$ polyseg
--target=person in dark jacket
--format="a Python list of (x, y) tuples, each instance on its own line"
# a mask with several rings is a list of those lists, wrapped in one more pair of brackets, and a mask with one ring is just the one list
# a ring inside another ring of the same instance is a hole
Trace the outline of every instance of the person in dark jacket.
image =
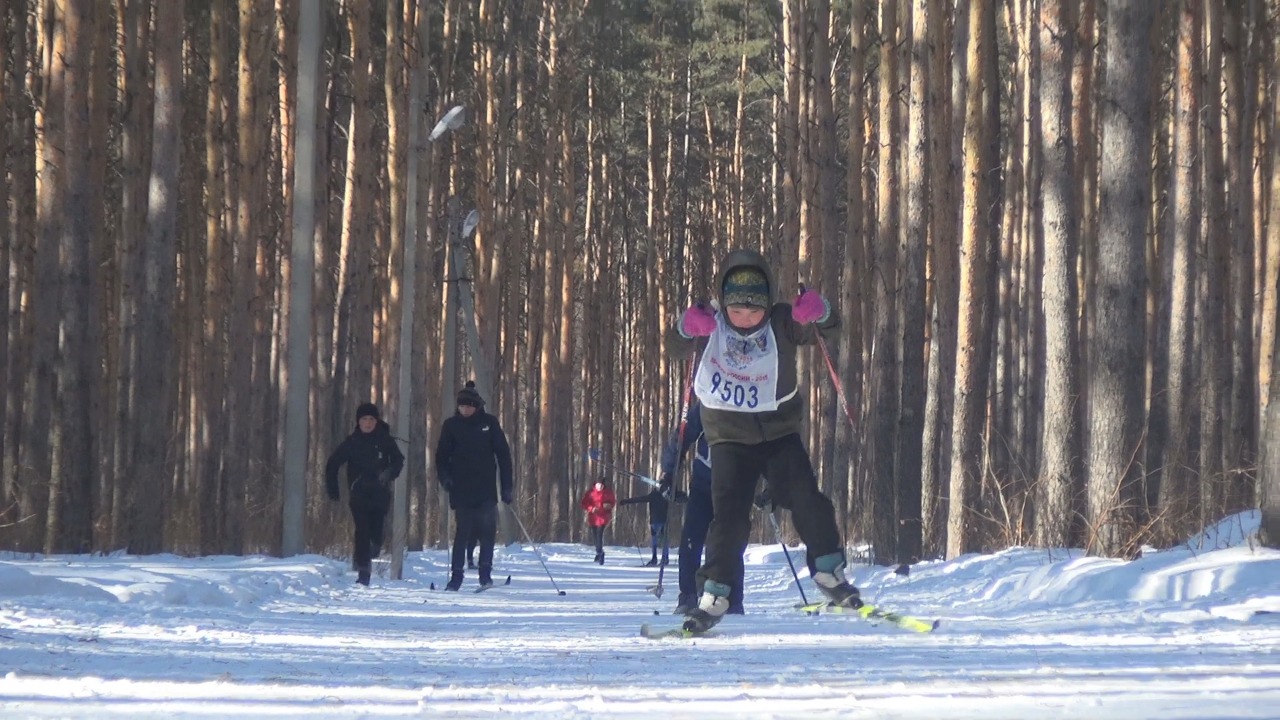
[[(692, 461), (690, 486), (684, 512), (678, 561), (679, 571), (679, 594), (675, 614), (684, 614), (698, 606), (697, 572), (702, 563), (703, 551), (709, 527), (714, 517), (712, 497), (712, 476), (709, 447), (702, 426), (700, 406), (695, 400), (689, 409), (682, 444), (679, 428), (673, 431), (661, 454), (660, 492), (669, 492), (679, 457), (691, 447), (695, 448)], [(730, 589), (728, 614), (743, 614), (744, 568)]]
[(340, 500), (338, 471), (345, 463), (349, 494), (349, 506), (355, 526), (353, 542), (353, 557), (359, 584), (369, 585), (371, 573), (371, 559), (380, 555), (383, 538), (384, 520), (391, 503), (391, 484), (403, 468), (405, 458), (391, 435), (389, 425), (381, 419), (378, 407), (371, 402), (358, 405), (356, 429), (340, 443), (327, 460), (325, 471), (326, 490), (330, 500)]
[(473, 382), (469, 381), (457, 396), (457, 409), (454, 415), (444, 421), (435, 454), (439, 482), (449, 494), (451, 508), (454, 512), (455, 530), (451, 556), (451, 577), (445, 589), (455, 592), (461, 587), (469, 542), (474, 538), (478, 541), (479, 553), (477, 564), (480, 586), (491, 585), (498, 499), (509, 505), (513, 499), (513, 481), (512, 460), (508, 442), (496, 418), (484, 411), (484, 402)]
[(686, 613), (685, 630), (701, 633), (716, 624), (727, 612), (734, 583), (740, 582), (744, 552), (750, 532), (750, 515), (759, 476), (765, 475), (774, 505), (791, 510), (795, 526), (806, 547), (810, 574), (830, 603), (852, 608), (861, 607), (859, 592), (845, 577), (846, 561), (832, 503), (821, 491), (801, 436), (804, 398), (797, 385), (797, 346), (816, 342), (820, 331), (836, 327), (838, 320), (830, 304), (817, 292), (802, 290), (792, 303), (774, 302), (778, 290), (764, 256), (753, 250), (734, 250), (723, 259), (717, 280), (719, 310), (696, 304), (686, 309), (674, 326), (668, 349), (686, 355), (701, 337), (705, 339), (693, 387), (700, 401), (703, 427), (710, 448), (714, 518), (708, 531), (706, 560), (698, 575), (701, 589), (698, 607)]
[[(656, 486), (651, 492), (619, 501), (618, 505), (623, 506), (644, 503), (648, 506), (651, 537), (651, 559), (645, 566), (654, 566), (658, 565), (657, 549), (667, 524), (669, 500), (668, 495)], [(662, 565), (667, 565), (669, 561), (668, 547), (663, 547)], [(681, 493), (673, 498), (677, 502), (685, 502), (685, 495)]]

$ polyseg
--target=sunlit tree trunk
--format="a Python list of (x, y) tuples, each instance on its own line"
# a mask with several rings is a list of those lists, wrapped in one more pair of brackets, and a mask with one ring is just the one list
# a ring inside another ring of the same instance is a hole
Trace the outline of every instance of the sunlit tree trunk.
[(1041, 75), (1040, 82), (1043, 170), (1043, 306), (1046, 353), (1045, 399), (1043, 411), (1043, 453), (1038, 477), (1041, 488), (1035, 514), (1036, 543), (1048, 547), (1065, 547), (1069, 543), (1075, 484), (1080, 471), (1078, 312), (1078, 291), (1076, 267), (1078, 243), (1078, 218), (1073, 173), (1074, 159), (1070, 135), (1071, 99), (1070, 71), (1074, 56), (1067, 5), (1061, 0), (1042, 0), (1040, 10)]
[(177, 0), (157, 4), (151, 174), (144, 250), (145, 285), (137, 290), (144, 300), (139, 306), (138, 334), (147, 351), (139, 354), (138, 373), (154, 387), (138, 396), (135, 444), (135, 474), (131, 488), (128, 539), (129, 552), (137, 555), (164, 551), (164, 526), (168, 505), (168, 482), (175, 458), (174, 405), (172, 358), (176, 355), (174, 341), (176, 265), (178, 178), (181, 157), (183, 1)]
[[(959, 166), (952, 160), (958, 146), (953, 140), (953, 129), (956, 107), (951, 101), (950, 53), (935, 50), (930, 80), (932, 136), (930, 172), (933, 181), (934, 209), (932, 216), (931, 267), (932, 295), (921, 474), (922, 498), (921, 510), (923, 557), (935, 558), (944, 554), (946, 542), (947, 500), (949, 490), (950, 424), (954, 398), (959, 260), (957, 222)], [(949, 48), (952, 38), (946, 27), (952, 20), (948, 13), (943, 21), (932, 26), (934, 48)]]
[(977, 548), (977, 503), (982, 464), (981, 444), (991, 347), (989, 324), (992, 311), (988, 278), (992, 259), (991, 192), (987, 176), (997, 164), (994, 140), (996, 107), (995, 42), (995, 10), (989, 0), (970, 0), (968, 74), (970, 79), (966, 99), (964, 141), (963, 198), (961, 225), (961, 254), (955, 395), (952, 428), (953, 435), (950, 467), (947, 557), (951, 559)]
[(899, 418), (897, 432), (896, 468), (897, 532), (897, 561), (901, 563), (917, 562), (922, 556), (921, 484), (926, 371), (924, 353), (926, 315), (925, 266), (931, 216), (930, 209), (933, 179), (929, 141), (931, 134), (930, 113), (937, 111), (930, 97), (931, 41), (936, 35), (932, 27), (941, 21), (941, 3), (936, 0), (916, 0), (912, 25), (908, 135), (907, 226), (900, 242), (899, 318), (901, 345)]
[(1198, 110), (1201, 104), (1201, 1), (1185, 0), (1179, 6), (1175, 74), (1173, 164), (1169, 192), (1169, 246), (1161, 252), (1161, 274), (1164, 288), (1157, 316), (1157, 357), (1164, 356), (1164, 382), (1158, 384), (1159, 372), (1153, 380), (1148, 438), (1148, 467), (1158, 473), (1157, 511), (1161, 517), (1159, 539), (1164, 542), (1175, 542), (1197, 504), (1198, 487), (1193, 483), (1188, 469), (1194, 374), (1194, 338), (1196, 262), (1201, 214), (1201, 164)]
[(1225, 498), (1223, 478), (1226, 469), (1224, 455), (1226, 413), (1230, 394), (1230, 362), (1228, 301), (1229, 255), (1230, 239), (1222, 234), (1227, 222), (1224, 189), (1225, 178), (1223, 152), (1221, 85), (1222, 42), (1222, 9), (1220, 3), (1206, 1), (1204, 25), (1206, 47), (1205, 62), (1205, 101), (1202, 109), (1204, 172), (1204, 213), (1202, 217), (1202, 253), (1206, 262), (1198, 286), (1200, 291), (1198, 314), (1200, 326), (1200, 418), (1199, 439), (1200, 525), (1216, 520)]
[(872, 406), (869, 447), (871, 496), (866, 511), (876, 563), (889, 564), (897, 557), (896, 492), (894, 469), (895, 436), (898, 429), (898, 350), (899, 344), (895, 287), (897, 277), (899, 234), (899, 195), (898, 128), (897, 4), (889, 0), (882, 0), (880, 9), (879, 128), (879, 157), (877, 193), (877, 229), (874, 239), (873, 284), (875, 296), (875, 328), (871, 374)]
[(57, 376), (57, 398), (52, 435), (50, 506), (45, 542), (45, 552), (83, 552), (91, 549), (94, 470), (91, 385), (95, 382), (94, 356), (89, 345), (89, 250), (91, 242), (89, 195), (90, 64), (94, 35), (94, 4), (89, 0), (60, 0), (56, 4), (55, 34), (61, 27), (62, 39), (55, 37), (53, 79), (62, 83), (63, 140), (61, 166), (53, 182), (63, 182), (61, 205), (56, 211), (63, 216), (59, 236), (61, 263), (58, 301), (61, 324)]
[(1090, 392), (1090, 440), (1086, 470), (1087, 516), (1091, 532), (1089, 548), (1108, 557), (1135, 551), (1138, 490), (1143, 414), (1146, 273), (1144, 269), (1151, 140), (1150, 74), (1153, 60), (1149, 41), (1155, 6), (1142, 0), (1113, 0), (1110, 5), (1102, 129), (1097, 295), (1099, 299)]

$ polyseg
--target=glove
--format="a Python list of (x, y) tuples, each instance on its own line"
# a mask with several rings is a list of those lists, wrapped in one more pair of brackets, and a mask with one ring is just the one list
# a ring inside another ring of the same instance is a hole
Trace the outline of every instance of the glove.
[(768, 488), (766, 487), (754, 498), (754, 503), (757, 507), (768, 511), (772, 509), (773, 502)]
[(394, 479), (389, 468), (379, 473), (377, 480), (381, 486), (385, 487), (389, 486)]
[(510, 505), (513, 501), (512, 493), (504, 489), (501, 493), (501, 501), (505, 504)]
[(680, 333), (686, 337), (703, 337), (710, 336), (716, 328), (715, 313), (699, 303), (688, 307), (683, 313), (679, 322)]
[(826, 320), (831, 312), (826, 300), (818, 293), (814, 291), (804, 291), (799, 294), (792, 303), (792, 317), (795, 322), (802, 324), (809, 324)]
[(669, 473), (664, 472), (659, 479), (658, 489), (661, 495), (665, 498), (670, 499), (672, 486), (672, 479)]
[(683, 503), (687, 502), (689, 497), (687, 493), (683, 491), (676, 491), (674, 495), (674, 502), (679, 503)]

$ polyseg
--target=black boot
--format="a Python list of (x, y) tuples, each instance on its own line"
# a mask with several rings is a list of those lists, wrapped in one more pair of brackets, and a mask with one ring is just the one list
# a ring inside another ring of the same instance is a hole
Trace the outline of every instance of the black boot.
[(447, 591), (458, 591), (462, 585), (463, 579), (463, 575), (460, 573), (456, 573), (451, 576), (450, 581), (446, 584), (445, 589)]
[(657, 565), (657, 560), (656, 556), (652, 558), (651, 559), (651, 560), (646, 563), (645, 564), (646, 567), (652, 567)]
[(371, 574), (369, 570), (365, 570), (358, 571), (357, 583), (364, 586), (368, 586), (370, 584)]

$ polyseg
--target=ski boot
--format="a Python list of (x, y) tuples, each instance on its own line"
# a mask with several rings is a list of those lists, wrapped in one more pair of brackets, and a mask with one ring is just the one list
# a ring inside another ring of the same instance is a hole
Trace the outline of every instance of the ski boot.
[(365, 562), (357, 564), (357, 583), (364, 586), (368, 586), (370, 584), (371, 572), (371, 562), (366, 560)]
[(604, 552), (599, 552), (595, 555), (594, 562), (600, 565), (604, 564)]
[(655, 557), (643, 565), (646, 567), (653, 567), (657, 565), (657, 558)]
[(709, 580), (704, 583), (704, 590), (700, 598), (698, 606), (687, 613), (683, 628), (686, 632), (701, 633), (708, 631), (717, 624), (729, 610), (730, 603), (728, 597), (730, 588), (726, 585)]
[(845, 562), (842, 553), (836, 552), (821, 556), (814, 560), (814, 570), (813, 579), (830, 604), (852, 609), (856, 609), (862, 606), (859, 590), (847, 581), (844, 574)]
[(693, 593), (683, 593), (679, 595), (677, 605), (672, 614), (683, 615), (687, 615), (689, 612), (697, 607), (697, 596)]
[(446, 585), (444, 589), (447, 591), (458, 591), (463, 583), (463, 575), (460, 573), (456, 573), (451, 576), (450, 580)]

